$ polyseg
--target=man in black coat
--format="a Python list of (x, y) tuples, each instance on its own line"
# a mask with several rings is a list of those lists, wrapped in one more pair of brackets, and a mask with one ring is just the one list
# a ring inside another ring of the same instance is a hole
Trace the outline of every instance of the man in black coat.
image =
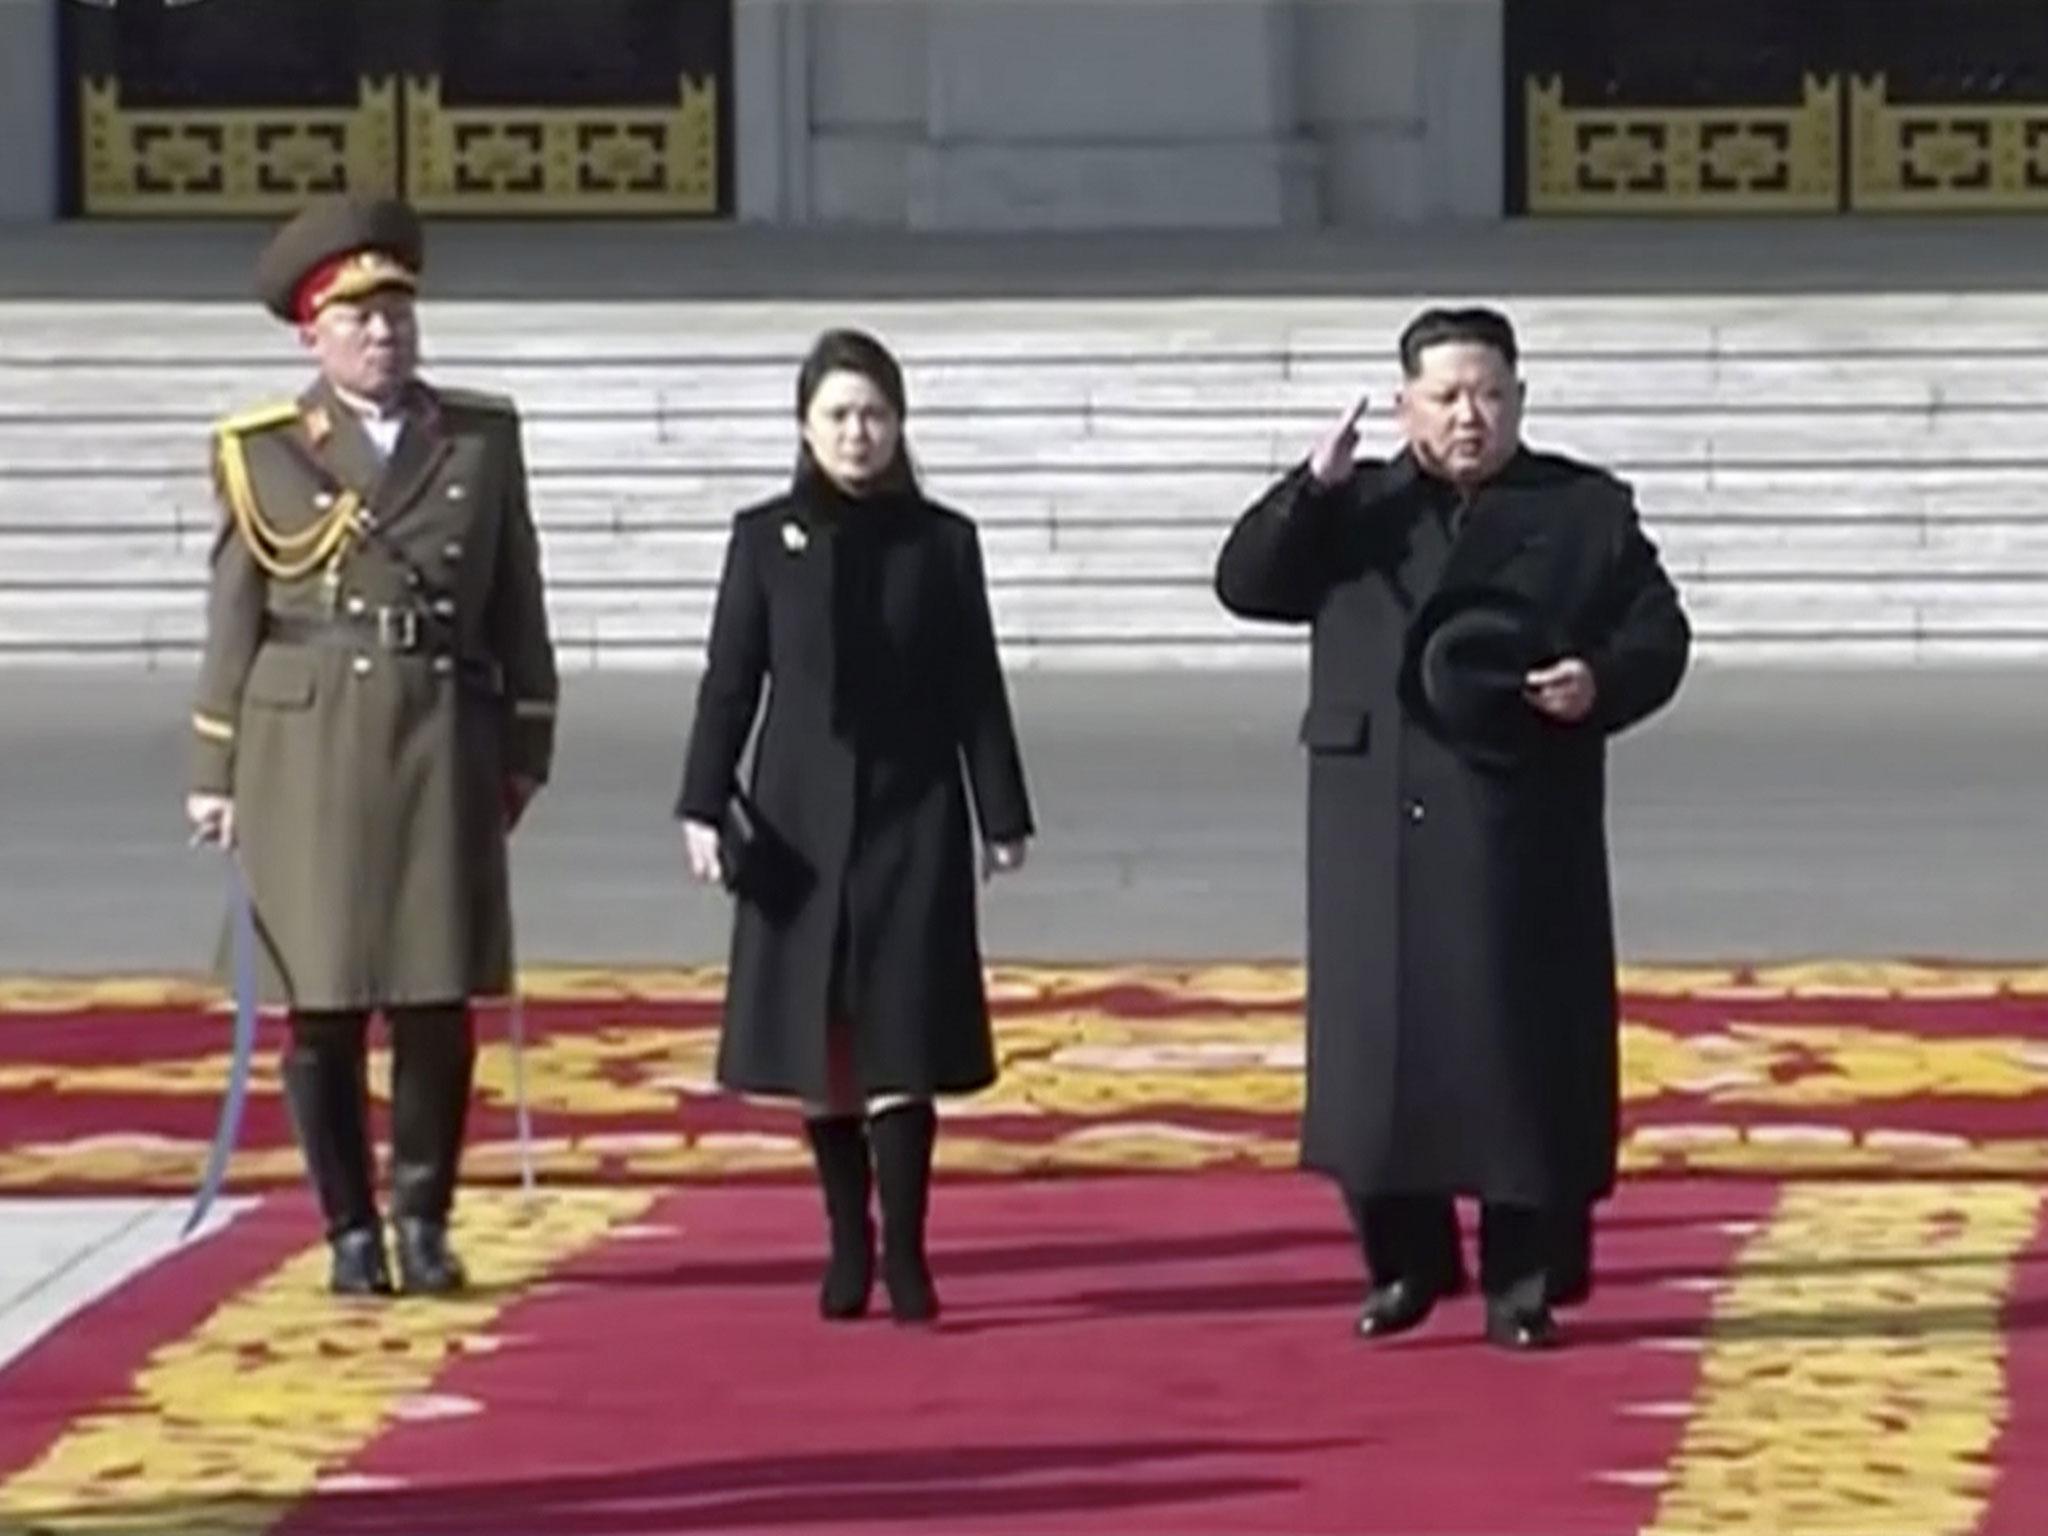
[(1691, 631), (1624, 484), (1597, 469), (1523, 446), (1517, 340), (1505, 316), (1475, 309), (1424, 311), (1402, 334), (1398, 419), (1408, 443), (1390, 462), (1355, 458), (1361, 399), (1309, 456), (1242, 515), (1218, 557), (1217, 594), (1234, 614), (1312, 625), (1310, 696), (1300, 735), (1310, 755), (1307, 1098), (1301, 1158), (1343, 1187), (1372, 1281), (1357, 1331), (1374, 1338), (1410, 1329), (1466, 1281), (1452, 1197), (1481, 1200), (1480, 1266), (1490, 1340), (1514, 1349), (1555, 1343), (1553, 1306), (1582, 1298), (1590, 1284), (1591, 1207), (1614, 1185), (1618, 1113), (1618, 1002), (1605, 832), (1605, 740), (1668, 702), (1687, 664)]

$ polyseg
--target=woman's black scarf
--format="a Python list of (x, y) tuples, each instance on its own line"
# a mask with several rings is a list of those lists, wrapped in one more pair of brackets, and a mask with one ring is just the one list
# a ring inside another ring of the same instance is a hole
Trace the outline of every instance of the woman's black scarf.
[(807, 460), (800, 466), (791, 489), (795, 515), (812, 539), (812, 551), (831, 559), (832, 725), (834, 735), (857, 745), (868, 744), (875, 729), (893, 712), (888, 692), (903, 681), (884, 614), (883, 573), (887, 549), (909, 532), (925, 506), (913, 479), (905, 472), (861, 496), (848, 494)]

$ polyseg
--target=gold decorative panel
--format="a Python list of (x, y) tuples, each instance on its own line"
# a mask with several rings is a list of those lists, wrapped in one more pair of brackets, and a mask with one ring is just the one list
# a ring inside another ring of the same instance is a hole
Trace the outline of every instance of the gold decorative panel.
[(1861, 211), (2048, 211), (2048, 101), (1892, 103), (1883, 74), (1851, 80), (1851, 205)]
[(290, 213), (315, 194), (340, 190), (389, 191), (396, 185), (398, 109), (396, 84), (390, 79), (363, 78), (355, 107), (232, 107), (129, 108), (122, 105), (118, 83), (107, 76), (80, 80), (81, 202), (85, 214), (200, 216), (212, 214)]
[(1566, 106), (1562, 77), (1525, 78), (1528, 211), (1534, 213), (1833, 212), (1841, 205), (1840, 136), (1841, 100), (1840, 77), (1807, 75), (1800, 104), (1786, 106), (1735, 104), (1683, 108)]
[(630, 213), (715, 214), (719, 211), (717, 79), (683, 75), (675, 103), (655, 106), (445, 106), (438, 76), (410, 76), (406, 94), (406, 178), (413, 202), (424, 211), (526, 214)]

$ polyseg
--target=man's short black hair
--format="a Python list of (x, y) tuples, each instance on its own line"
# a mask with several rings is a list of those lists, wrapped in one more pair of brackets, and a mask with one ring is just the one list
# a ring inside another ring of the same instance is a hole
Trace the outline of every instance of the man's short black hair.
[(1488, 346), (1501, 355), (1511, 372), (1518, 367), (1519, 349), (1513, 325), (1504, 314), (1491, 308), (1475, 306), (1460, 308), (1431, 307), (1421, 312), (1404, 328), (1399, 341), (1399, 356), (1405, 378), (1413, 379), (1420, 374), (1422, 354), (1430, 348), (1447, 343), (1467, 343)]

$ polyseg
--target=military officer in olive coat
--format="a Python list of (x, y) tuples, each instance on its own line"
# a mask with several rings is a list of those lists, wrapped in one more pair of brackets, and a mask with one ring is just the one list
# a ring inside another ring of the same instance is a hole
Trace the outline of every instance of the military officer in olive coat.
[(382, 1010), (392, 1037), (392, 1204), (399, 1280), (407, 1292), (447, 1292), (465, 1283), (446, 1237), (476, 1053), (468, 999), (509, 990), (513, 966), (505, 839), (549, 771), (558, 690), (516, 412), (506, 399), (430, 386), (416, 377), (422, 229), (401, 202), (335, 198), (310, 206), (279, 232), (259, 260), (256, 290), (271, 314), (295, 327), (320, 376), (298, 399), (252, 409), (217, 426), (212, 455), (223, 519), (213, 552), (204, 659), (194, 708), (187, 808), (196, 839), (233, 849), (252, 892), (265, 1001), (291, 1010), (284, 1089), (333, 1249), (331, 1289), (346, 1295), (391, 1291), (367, 1131), (365, 1035), (370, 1012)]

